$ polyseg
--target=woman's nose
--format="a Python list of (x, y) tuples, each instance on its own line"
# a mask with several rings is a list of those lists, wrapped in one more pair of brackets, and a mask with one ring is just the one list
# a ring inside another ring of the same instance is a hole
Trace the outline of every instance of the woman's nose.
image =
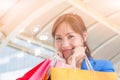
[(62, 48), (63, 50), (68, 49), (69, 45), (69, 42), (65, 40), (62, 42)]

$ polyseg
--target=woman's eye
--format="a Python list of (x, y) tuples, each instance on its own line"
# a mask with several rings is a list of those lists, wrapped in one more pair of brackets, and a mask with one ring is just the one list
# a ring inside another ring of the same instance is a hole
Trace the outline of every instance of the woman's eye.
[(69, 35), (68, 38), (70, 39), (74, 37), (73, 35)]
[(63, 38), (57, 37), (56, 40), (61, 40)]

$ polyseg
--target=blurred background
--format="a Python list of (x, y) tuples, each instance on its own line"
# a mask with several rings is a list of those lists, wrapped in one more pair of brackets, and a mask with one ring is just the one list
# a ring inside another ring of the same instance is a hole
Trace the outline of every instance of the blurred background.
[(120, 0), (0, 0), (0, 80), (14, 80), (19, 77), (46, 58), (51, 58), (54, 54), (55, 49), (54, 47), (53, 40), (51, 36), (51, 29), (53, 24), (57, 17), (65, 13), (69, 13), (70, 12), (78, 14), (82, 17), (88, 30), (88, 43), (91, 49), (93, 58), (98, 59), (105, 59), (110, 60), (113, 64), (115, 69), (120, 79)]

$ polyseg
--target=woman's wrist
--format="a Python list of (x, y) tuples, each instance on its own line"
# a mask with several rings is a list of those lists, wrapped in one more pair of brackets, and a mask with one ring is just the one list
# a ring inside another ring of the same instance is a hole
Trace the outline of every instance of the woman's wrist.
[(81, 68), (82, 64), (80, 63), (76, 63), (76, 68), (82, 69)]

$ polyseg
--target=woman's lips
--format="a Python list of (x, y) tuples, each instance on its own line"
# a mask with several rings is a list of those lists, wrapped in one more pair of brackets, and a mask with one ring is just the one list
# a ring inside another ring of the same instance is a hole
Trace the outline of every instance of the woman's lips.
[(73, 54), (73, 49), (65, 49), (67, 50), (63, 50), (63, 51), (62, 54), (63, 52), (63, 56), (66, 60), (67, 59)]
[(69, 53), (67, 54), (71, 53), (69, 54), (73, 53), (73, 49), (67, 49), (62, 51), (64, 52), (62, 53)]

